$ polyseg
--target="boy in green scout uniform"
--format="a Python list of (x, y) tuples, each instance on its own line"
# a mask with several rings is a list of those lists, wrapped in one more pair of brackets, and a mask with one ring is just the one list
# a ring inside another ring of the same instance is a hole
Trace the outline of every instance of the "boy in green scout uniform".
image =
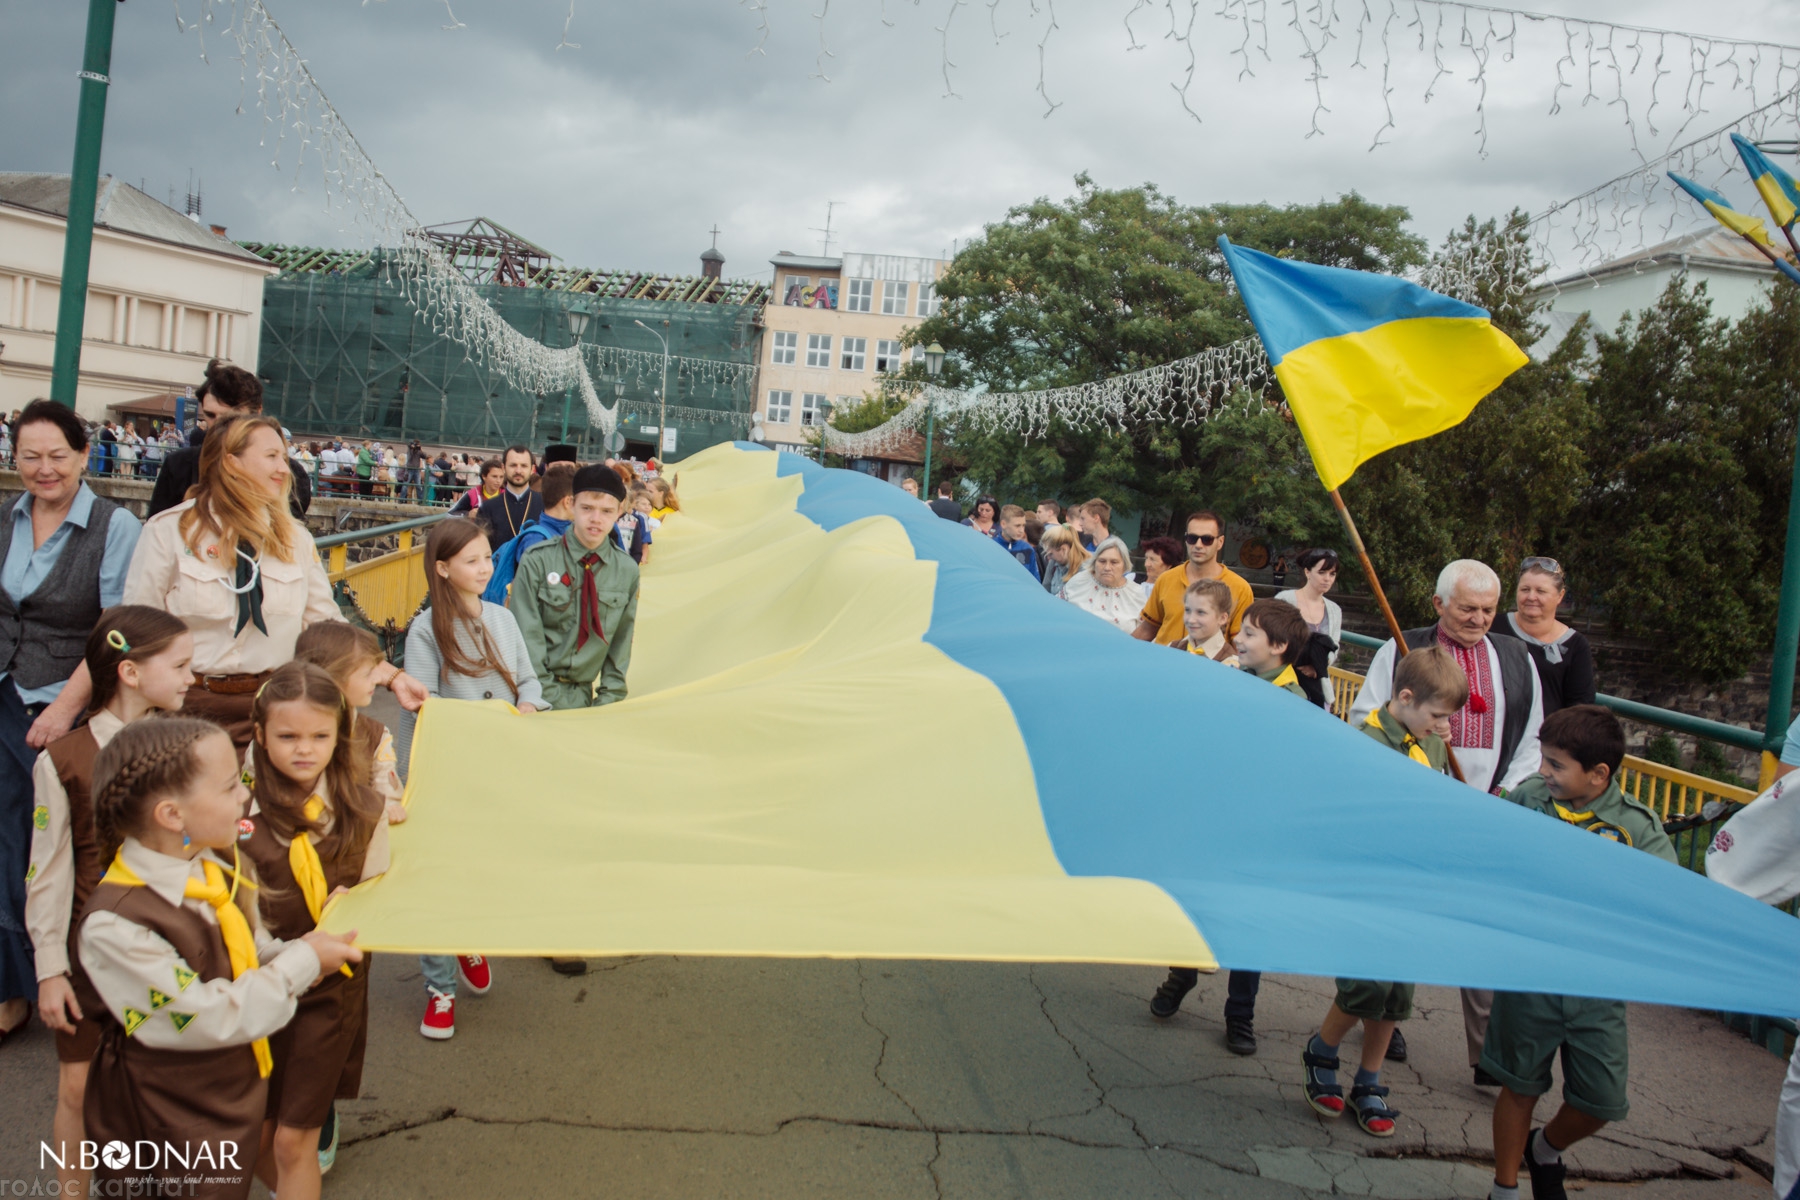
[[(1268, 599), (1254, 601), (1245, 611), (1234, 643), (1241, 668), (1311, 704), (1292, 667), (1306, 644), (1310, 631), (1298, 609), (1283, 601)], [(1253, 1055), (1258, 1050), (1254, 1030), (1254, 1010), (1262, 976), (1260, 971), (1232, 970), (1228, 974), (1226, 1003), (1224, 1007), (1226, 1048), (1236, 1055)], [(1165, 1020), (1177, 1013), (1185, 996), (1198, 984), (1197, 968), (1174, 966), (1149, 1003), (1152, 1016)]]
[(603, 465), (581, 467), (574, 476), (572, 524), (562, 537), (533, 546), (520, 556), (509, 602), (548, 703), (555, 711), (607, 704), (624, 699), (638, 593), (639, 568), (610, 535), (623, 507), (625, 488), (617, 472)]
[[(1556, 995), (1496, 992), (1480, 1065), (1503, 1085), (1494, 1110), (1495, 1179), (1492, 1200), (1517, 1200), (1521, 1158), (1530, 1175), (1534, 1200), (1565, 1200), (1563, 1150), (1628, 1115), (1627, 1084), (1628, 1047), (1626, 1005), (1620, 1001)], [(1676, 853), (1653, 810), (1622, 795), (1616, 777), (1625, 749), (1623, 731), (1613, 714), (1595, 704), (1565, 707), (1544, 720), (1540, 733), (1542, 760), (1538, 773), (1507, 794), (1506, 800), (1675, 863)], [(1546, 1127), (1530, 1129), (1536, 1100), (1551, 1088), (1551, 1062), (1561, 1051), (1564, 1067), (1564, 1104)]]
[[(1361, 1060), (1349, 1098), (1360, 1127), (1375, 1137), (1392, 1137), (1398, 1112), (1385, 1103), (1389, 1089), (1379, 1084), (1383, 1058), (1405, 1061), (1405, 1045), (1396, 1026), (1411, 1016), (1414, 984), (1338, 978), (1336, 996), (1318, 1031), (1303, 1048), (1304, 1096), (1311, 1107), (1326, 1117), (1339, 1117), (1345, 1110), (1345, 1098), (1336, 1074), (1340, 1067), (1338, 1048), (1346, 1034), (1360, 1020), (1363, 1025)], [(1447, 774), (1448, 750), (1442, 738), (1433, 732), (1468, 701), (1468, 683), (1465, 673), (1447, 653), (1435, 646), (1406, 654), (1395, 671), (1394, 694), (1385, 706), (1371, 713), (1362, 732), (1434, 771)]]

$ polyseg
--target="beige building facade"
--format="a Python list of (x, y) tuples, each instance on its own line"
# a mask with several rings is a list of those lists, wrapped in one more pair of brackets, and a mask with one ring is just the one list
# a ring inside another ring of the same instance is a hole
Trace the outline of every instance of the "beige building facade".
[[(84, 416), (97, 421), (116, 415), (115, 409), (200, 384), (207, 361), (216, 356), (255, 372), (260, 342), (263, 280), (277, 269), (213, 231), (114, 177), (102, 177), (99, 185), (76, 408)], [(67, 175), (0, 172), (0, 412), (8, 413), (49, 392), (59, 305), (68, 191)]]
[(918, 352), (901, 346), (906, 332), (937, 311), (936, 282), (948, 265), (948, 260), (905, 256), (847, 253), (840, 257), (807, 257), (783, 252), (772, 259), (774, 286), (764, 314), (757, 409), (766, 443), (778, 447), (804, 447), (810, 428), (822, 422), (828, 409), (856, 403), (878, 389), (882, 375), (898, 370)]

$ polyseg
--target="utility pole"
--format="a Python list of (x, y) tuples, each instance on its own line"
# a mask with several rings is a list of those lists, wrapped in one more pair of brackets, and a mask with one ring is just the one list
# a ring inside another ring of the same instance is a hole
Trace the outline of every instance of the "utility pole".
[(75, 408), (88, 285), (100, 155), (103, 137), (116, 9), (121, 0), (90, 0), (80, 88), (77, 131), (68, 198), (64, 256), (53, 358), (51, 398)]

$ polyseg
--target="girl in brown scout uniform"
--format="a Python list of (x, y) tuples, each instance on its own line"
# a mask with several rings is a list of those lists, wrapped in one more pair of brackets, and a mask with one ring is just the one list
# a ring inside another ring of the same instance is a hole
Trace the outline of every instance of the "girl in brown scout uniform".
[(387, 664), (379, 640), (369, 631), (342, 621), (322, 621), (306, 628), (296, 641), (295, 660), (321, 666), (338, 686), (353, 713), (353, 728), (365, 747), (371, 767), (370, 784), (383, 801), (388, 822), (395, 824), (405, 822), (406, 810), (401, 803), (403, 789), (397, 767), (396, 745), (391, 731), (384, 724), (362, 711), (372, 703), (377, 686), (376, 677)]
[(79, 1167), (79, 1149), (84, 1137), (82, 1111), (89, 1063), (100, 1036), (97, 1014), (85, 1013), (77, 994), (76, 921), (105, 870), (90, 800), (95, 757), (123, 727), (156, 710), (180, 710), (190, 683), (193, 640), (182, 620), (153, 607), (124, 605), (105, 610), (88, 638), (84, 656), (93, 689), (86, 722), (46, 747), (34, 767), (35, 802), (30, 865), (27, 873), (26, 924), (33, 941), (39, 981), (38, 1006), (45, 1023), (55, 1031), (59, 1064), (58, 1091), (52, 1134), (67, 1167), (58, 1171), (65, 1195), (84, 1193), (86, 1172)]
[[(259, 881), (258, 906), (264, 923), (277, 937), (298, 938), (313, 930), (330, 896), (388, 869), (387, 823), (381, 799), (369, 784), (370, 766), (364, 742), (353, 730), (354, 711), (323, 667), (295, 661), (277, 669), (256, 696), (252, 711), (255, 786), (249, 829), (241, 841)], [(368, 960), (357, 968), (326, 976), (301, 1002), (293, 1021), (270, 1041), (274, 1059), (258, 1174), (284, 1200), (317, 1200), (321, 1184), (320, 1133), (336, 1100), (358, 1096), (366, 1040)]]
[[(188, 717), (159, 717), (127, 725), (95, 758), (91, 799), (97, 833), (111, 865), (85, 906), (78, 937), (82, 1007), (102, 1026), (84, 1095), (86, 1138), (106, 1148), (94, 1170), (107, 1194), (167, 1194), (235, 1200), (249, 1195), (252, 1161), (264, 1112), (270, 1059), (266, 1039), (294, 1015), (297, 998), (322, 974), (361, 958), (350, 933), (340, 938), (317, 932), (284, 946), (254, 929), (235, 872), (207, 852), (233, 848), (246, 795), (232, 741), (217, 725)], [(116, 1141), (128, 1149), (122, 1161), (112, 1155)]]

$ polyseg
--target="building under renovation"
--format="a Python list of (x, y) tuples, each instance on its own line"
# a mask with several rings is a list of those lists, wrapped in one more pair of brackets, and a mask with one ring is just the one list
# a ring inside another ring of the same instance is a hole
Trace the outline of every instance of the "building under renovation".
[[(581, 446), (584, 459), (606, 453), (578, 393), (538, 395), (518, 390), (453, 339), (437, 334), (408, 301), (380, 254), (246, 243), (244, 247), (281, 270), (265, 282), (259, 373), (266, 383), (266, 405), (300, 438), (363, 437), (463, 448), (493, 448), (518, 442), (540, 448), (563, 439)], [(547, 250), (484, 218), (426, 230), (459, 270), (506, 321), (525, 335), (555, 349), (580, 342), (639, 352), (613, 375), (595, 374), (594, 385), (607, 404), (619, 400), (623, 454), (658, 456), (660, 382), (661, 334), (672, 358), (668, 376), (666, 457), (677, 460), (715, 443), (746, 437), (750, 429), (760, 316), (768, 297), (768, 282), (723, 279), (723, 257), (715, 248), (701, 254), (701, 274), (686, 277), (562, 267)], [(735, 364), (735, 370), (681, 369), (681, 359)]]

